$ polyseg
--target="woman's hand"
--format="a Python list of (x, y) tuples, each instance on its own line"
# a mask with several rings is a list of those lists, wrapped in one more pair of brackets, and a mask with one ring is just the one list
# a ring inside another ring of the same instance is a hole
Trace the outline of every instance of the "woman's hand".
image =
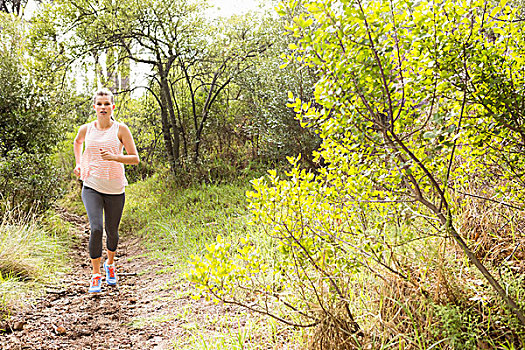
[(110, 161), (116, 161), (117, 159), (117, 155), (113, 154), (106, 150), (100, 149), (102, 159)]
[(76, 165), (73, 171), (76, 176), (79, 177), (80, 177), (81, 173), (81, 167), (80, 165)]

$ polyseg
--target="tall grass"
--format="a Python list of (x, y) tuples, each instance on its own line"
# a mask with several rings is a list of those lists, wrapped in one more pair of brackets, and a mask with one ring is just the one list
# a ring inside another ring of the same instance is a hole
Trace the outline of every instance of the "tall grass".
[(214, 241), (218, 234), (227, 237), (243, 233), (250, 229), (249, 224), (249, 214), (246, 207), (245, 191), (249, 189), (249, 183), (225, 184), (214, 185), (210, 184), (195, 185), (189, 188), (182, 188), (171, 186), (167, 180), (156, 175), (141, 182), (130, 185), (126, 192), (126, 204), (122, 220), (121, 228), (122, 232), (133, 232), (142, 236), (150, 251), (155, 253), (172, 263), (177, 262), (184, 262), (190, 255), (201, 251), (207, 242)]
[(37, 294), (41, 292), (41, 287), (55, 282), (55, 272), (66, 268), (67, 248), (69, 244), (67, 236), (68, 225), (52, 214), (48, 212), (45, 217), (38, 218), (31, 214), (22, 215), (14, 210), (4, 210), (4, 214), (0, 219), (0, 319), (7, 316), (12, 308), (21, 306), (21, 300), (28, 300), (28, 296)]

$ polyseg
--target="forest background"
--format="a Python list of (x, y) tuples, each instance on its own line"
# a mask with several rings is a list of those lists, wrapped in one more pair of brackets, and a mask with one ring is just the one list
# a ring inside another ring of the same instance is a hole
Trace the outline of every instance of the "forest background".
[[(163, 246), (163, 257), (177, 264), (195, 289), (195, 296), (235, 304), (275, 320), (290, 331), (277, 342), (313, 349), (519, 349), (525, 347), (524, 218), (525, 117), (524, 113), (525, 39), (521, 2), (493, 1), (276, 1), (274, 10), (211, 19), (205, 14), (206, 0), (42, 1), (31, 19), (23, 19), (24, 0), (1, 2), (0, 90), (0, 303), (5, 318), (23, 295), (33, 295), (45, 280), (55, 275), (57, 267), (49, 262), (61, 256), (68, 246), (63, 223), (52, 214), (57, 204), (82, 214), (78, 183), (73, 177), (72, 141), (79, 126), (93, 119), (92, 92), (104, 85), (116, 92), (116, 118), (131, 128), (142, 160), (138, 167), (127, 167), (129, 199), (122, 223), (125, 232)], [(138, 66), (146, 73), (140, 81), (133, 78)]]

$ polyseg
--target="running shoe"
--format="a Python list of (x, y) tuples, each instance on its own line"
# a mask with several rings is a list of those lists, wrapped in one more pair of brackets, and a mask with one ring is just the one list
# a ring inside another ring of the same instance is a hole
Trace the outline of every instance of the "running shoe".
[(89, 292), (94, 293), (102, 292), (101, 291), (101, 280), (102, 276), (99, 274), (97, 274), (92, 277), (89, 289)]
[(103, 266), (105, 271), (106, 277), (106, 281), (108, 285), (112, 285), (113, 286), (117, 284), (117, 277), (115, 265), (108, 265), (105, 261)]

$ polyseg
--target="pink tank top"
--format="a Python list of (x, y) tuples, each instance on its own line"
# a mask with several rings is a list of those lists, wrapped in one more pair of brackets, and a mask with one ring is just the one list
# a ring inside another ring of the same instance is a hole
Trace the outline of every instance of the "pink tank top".
[(98, 191), (105, 193), (122, 193), (125, 187), (128, 183), (124, 171), (124, 165), (120, 162), (104, 160), (101, 156), (100, 149), (106, 150), (115, 154), (122, 154), (123, 146), (118, 137), (119, 123), (114, 121), (111, 127), (105, 130), (100, 130), (96, 128), (95, 121), (88, 124), (85, 139), (85, 149), (82, 155), (81, 166), (81, 180), (90, 187), (102, 186), (104, 188), (92, 188)]

